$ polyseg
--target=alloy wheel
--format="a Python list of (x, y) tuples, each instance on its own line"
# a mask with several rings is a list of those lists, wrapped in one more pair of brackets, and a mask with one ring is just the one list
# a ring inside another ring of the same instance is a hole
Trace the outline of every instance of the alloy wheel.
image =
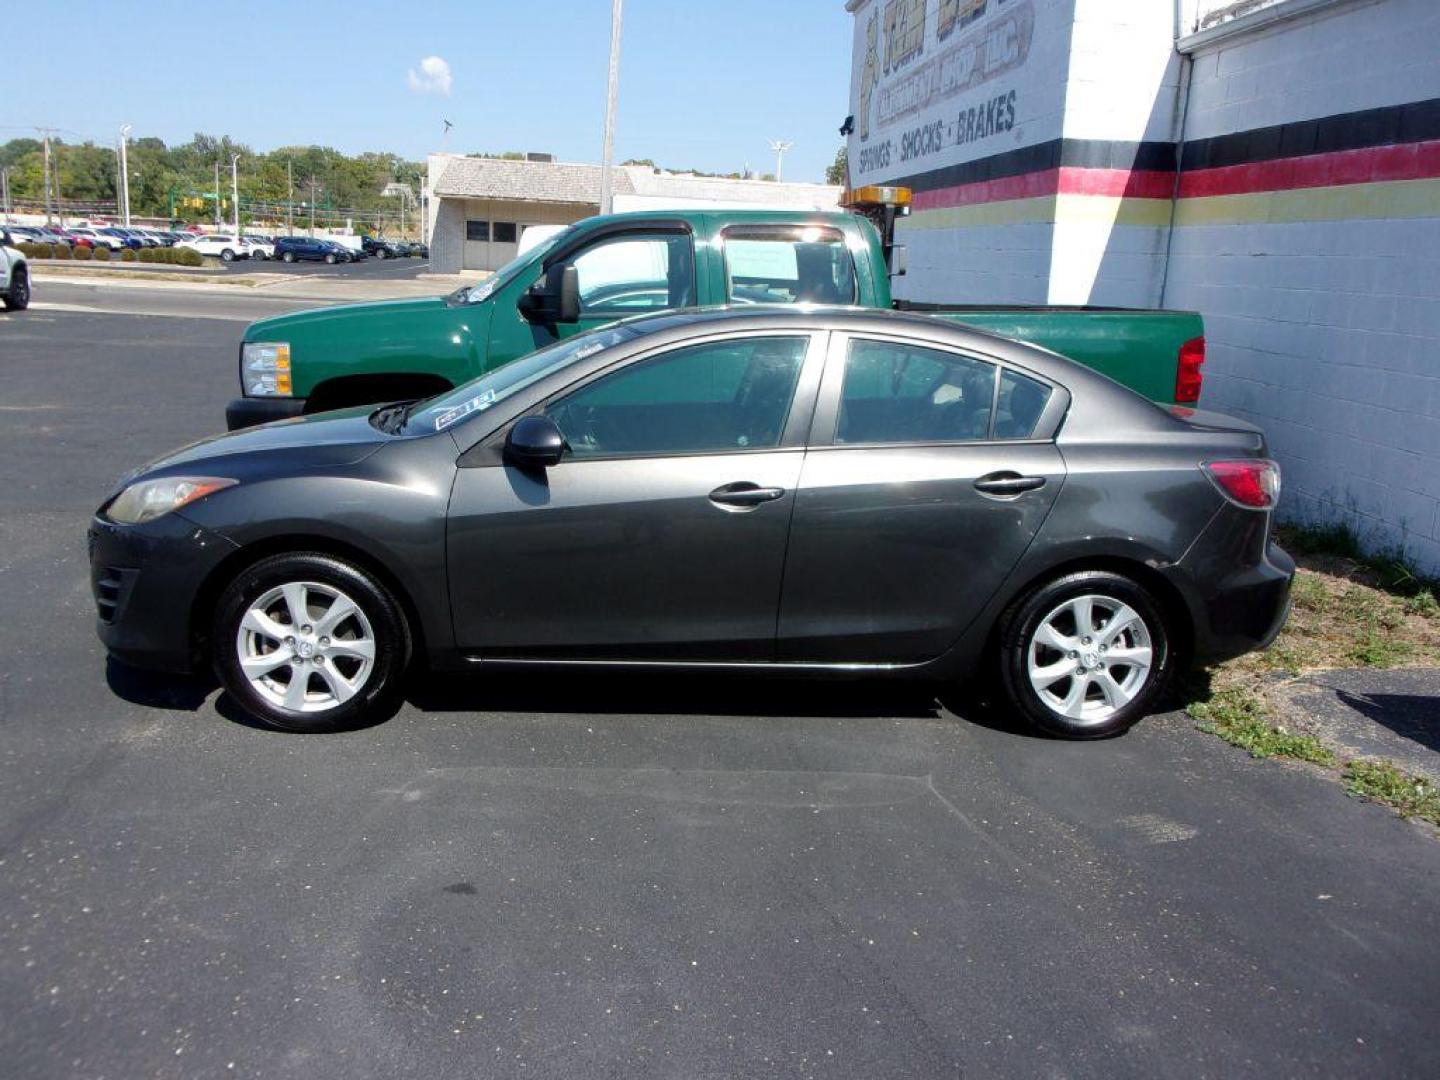
[(241, 619), (235, 641), (238, 665), (254, 691), (271, 704), (297, 712), (320, 713), (343, 705), (363, 689), (375, 668), (376, 638), (367, 614), (352, 598), (334, 586), (312, 581), (295, 581), (270, 588), (251, 603)]
[(1154, 662), (1152, 635), (1140, 613), (1119, 599), (1099, 594), (1087, 594), (1065, 600), (1040, 619), (1026, 649), (1026, 674), (1039, 700), (1056, 715), (1085, 724), (1105, 722), (1134, 699), (1148, 684)]

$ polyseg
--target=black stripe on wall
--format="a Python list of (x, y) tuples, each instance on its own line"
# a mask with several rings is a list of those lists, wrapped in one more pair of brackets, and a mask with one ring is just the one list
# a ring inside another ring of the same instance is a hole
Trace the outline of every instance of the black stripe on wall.
[[(1238, 165), (1315, 154), (1440, 139), (1440, 98), (1270, 126), (1185, 142), (1179, 149), (1179, 169), (1186, 171)], [(1056, 139), (971, 161), (885, 181), (921, 192), (1066, 167), (1171, 171), (1177, 168), (1177, 144), (1159, 141), (1129, 142), (1098, 140)]]

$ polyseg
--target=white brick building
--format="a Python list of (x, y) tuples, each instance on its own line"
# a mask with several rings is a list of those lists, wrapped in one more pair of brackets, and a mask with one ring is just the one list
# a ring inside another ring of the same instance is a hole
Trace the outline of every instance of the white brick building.
[(1374, 548), (1399, 548), (1427, 571), (1440, 574), (1440, 46), (1440, 3), (1431, 0), (989, 0), (849, 0), (856, 26), (852, 91), (851, 182), (900, 182), (916, 189), (915, 212), (902, 226), (912, 269), (897, 290), (916, 299), (1112, 304), (1193, 308), (1205, 315), (1209, 348), (1203, 404), (1262, 422), (1286, 474), (1285, 514), (1296, 519), (1347, 522)]

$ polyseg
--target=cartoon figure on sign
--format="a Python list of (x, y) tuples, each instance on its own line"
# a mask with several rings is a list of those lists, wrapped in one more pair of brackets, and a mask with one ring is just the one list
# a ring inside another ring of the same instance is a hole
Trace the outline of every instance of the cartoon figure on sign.
[(860, 80), (858, 116), (858, 131), (861, 141), (868, 141), (872, 99), (879, 76), (878, 37), (878, 10), (872, 12), (866, 24), (866, 42)]

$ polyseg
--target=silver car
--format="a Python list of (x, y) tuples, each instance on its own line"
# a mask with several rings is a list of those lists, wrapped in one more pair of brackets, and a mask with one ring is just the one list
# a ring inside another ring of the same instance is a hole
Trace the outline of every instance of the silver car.
[(958, 680), (993, 677), (1016, 712), (1049, 734), (1088, 739), (1122, 732), (1154, 706), (1177, 669), (1267, 645), (1283, 624), (1294, 565), (1270, 538), (1280, 476), (1256, 427), (1227, 417), (1158, 406), (1088, 369), (1041, 349), (919, 316), (854, 309), (748, 307), (642, 317), (560, 342), (430, 400), (322, 414), (234, 433), (176, 452), (131, 478), (103, 502), (91, 525), (92, 580), (102, 639), (118, 659), (153, 667), (212, 665), (232, 697), (264, 723), (293, 730), (329, 730), (372, 721), (392, 710), (414, 665), (442, 668), (627, 666)]

